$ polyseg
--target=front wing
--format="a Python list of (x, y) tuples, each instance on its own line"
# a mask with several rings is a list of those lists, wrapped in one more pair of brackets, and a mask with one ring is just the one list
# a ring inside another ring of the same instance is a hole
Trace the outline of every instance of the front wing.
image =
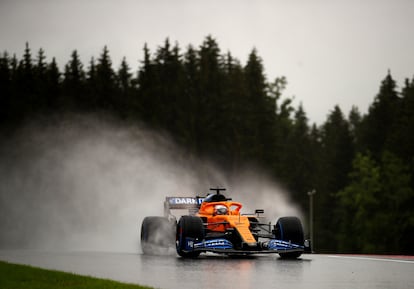
[(279, 253), (304, 252), (304, 246), (299, 245), (284, 241), (280, 240), (272, 239), (266, 242), (261, 243), (256, 247), (249, 249), (236, 249), (230, 241), (222, 238), (203, 241), (201, 242), (197, 241), (192, 238), (186, 238), (185, 241), (184, 251), (187, 252), (201, 251), (202, 252), (211, 252), (225, 254), (256, 254)]

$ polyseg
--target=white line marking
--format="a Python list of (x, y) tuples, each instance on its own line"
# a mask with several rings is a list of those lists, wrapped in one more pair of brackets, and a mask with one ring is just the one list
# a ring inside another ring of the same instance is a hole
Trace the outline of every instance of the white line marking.
[(393, 259), (383, 258), (365, 257), (353, 256), (349, 256), (331, 255), (327, 255), (327, 257), (335, 258), (352, 259), (366, 260), (373, 261), (379, 261), (392, 262), (403, 263), (407, 263), (414, 264), (414, 261), (408, 260)]

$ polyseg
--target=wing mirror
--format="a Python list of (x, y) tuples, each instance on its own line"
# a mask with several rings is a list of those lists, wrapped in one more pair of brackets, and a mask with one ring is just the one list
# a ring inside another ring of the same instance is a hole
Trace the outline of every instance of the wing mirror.
[(256, 208), (255, 213), (257, 216), (258, 218), (259, 216), (259, 215), (264, 213), (264, 210), (262, 209), (257, 209)]

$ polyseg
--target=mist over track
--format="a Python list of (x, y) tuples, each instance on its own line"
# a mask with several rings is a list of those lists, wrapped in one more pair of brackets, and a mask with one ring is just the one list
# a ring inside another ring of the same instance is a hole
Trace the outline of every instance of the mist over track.
[(302, 214), (290, 203), (286, 193), (277, 184), (256, 168), (244, 168), (232, 176), (208, 160), (189, 155), (166, 136), (143, 127), (131, 126), (112, 120), (93, 117), (71, 116), (55, 122), (34, 121), (23, 127), (11, 137), (0, 142), (0, 239), (0, 249), (82, 250), (126, 252), (140, 252), (139, 232), (142, 219), (149, 215), (162, 215), (163, 203), (166, 196), (190, 196), (206, 194), (211, 186), (222, 186), (227, 188), (230, 197), (245, 204), (243, 212), (251, 212), (257, 208), (263, 209), (273, 224), (278, 216)]

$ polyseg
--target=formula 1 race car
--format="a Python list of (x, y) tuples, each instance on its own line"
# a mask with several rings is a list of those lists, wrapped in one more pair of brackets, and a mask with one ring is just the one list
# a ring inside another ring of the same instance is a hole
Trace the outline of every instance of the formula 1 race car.
[[(278, 219), (275, 225), (260, 222), (261, 216), (265, 211), (257, 209), (254, 214), (245, 215), (241, 213), (242, 204), (225, 197), (221, 192), (226, 189), (220, 188), (214, 188), (215, 193), (211, 194), (204, 198), (200, 197), (166, 197), (164, 204), (164, 217), (144, 217), (141, 228), (141, 247), (144, 254), (155, 254), (154, 250), (161, 248), (167, 248), (175, 245), (178, 255), (184, 258), (196, 258), (203, 252), (210, 252), (231, 255), (243, 255), (273, 253), (277, 253), (283, 258), (296, 259), (305, 251), (310, 250), (309, 246), (305, 246), (304, 235), (301, 221), (296, 217), (283, 217)], [(181, 216), (177, 224), (175, 216), (171, 214), (171, 209), (188, 209), (188, 215)]]

